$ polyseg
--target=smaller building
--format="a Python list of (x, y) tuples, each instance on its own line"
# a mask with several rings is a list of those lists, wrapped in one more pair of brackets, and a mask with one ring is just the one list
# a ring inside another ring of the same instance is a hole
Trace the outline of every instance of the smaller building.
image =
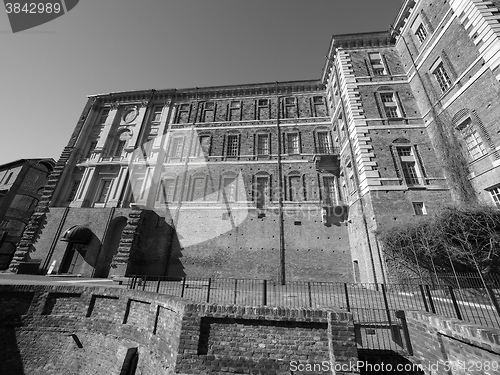
[(8, 268), (15, 251), (17, 245), (21, 239), (22, 234), (41, 197), (49, 175), (52, 171), (56, 162), (52, 159), (21, 159), (0, 166), (0, 270), (4, 270)]

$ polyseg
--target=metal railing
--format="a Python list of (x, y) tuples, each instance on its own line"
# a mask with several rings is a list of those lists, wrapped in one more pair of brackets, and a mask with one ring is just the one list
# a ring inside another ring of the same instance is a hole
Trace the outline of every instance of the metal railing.
[(181, 278), (142, 276), (131, 276), (128, 280), (127, 288), (176, 296), (199, 302), (226, 304), (278, 306), (300, 308), (340, 308), (353, 313), (356, 337), (359, 347), (367, 349), (381, 349), (408, 352), (405, 335), (405, 326), (397, 315), (398, 311), (412, 310), (425, 311), (486, 326), (500, 328), (500, 308), (497, 301), (500, 294), (500, 285), (493, 280), (487, 281), (492, 287), (485, 288), (473, 278), (464, 277), (445, 284), (446, 277), (431, 285), (413, 283), (393, 284), (290, 281), (285, 285), (269, 280), (205, 278)]

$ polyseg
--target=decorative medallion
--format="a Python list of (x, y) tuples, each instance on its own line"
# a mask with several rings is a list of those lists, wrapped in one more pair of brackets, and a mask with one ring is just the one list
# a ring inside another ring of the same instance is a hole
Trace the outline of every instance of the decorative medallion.
[(129, 107), (124, 110), (122, 118), (124, 122), (128, 124), (135, 120), (138, 115), (138, 111), (136, 107)]

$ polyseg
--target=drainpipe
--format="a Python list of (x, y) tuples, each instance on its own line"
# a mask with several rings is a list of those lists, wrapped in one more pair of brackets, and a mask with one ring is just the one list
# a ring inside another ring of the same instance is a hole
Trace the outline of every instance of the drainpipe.
[(278, 187), (279, 225), (279, 238), (280, 242), (279, 259), (279, 280), (282, 286), (286, 284), (285, 259), (285, 245), (284, 226), (283, 203), (283, 187), (282, 164), (281, 152), (282, 152), (281, 134), (280, 121), (280, 98), (278, 94), (278, 82), (276, 82), (277, 115), (276, 126), (277, 124), (278, 150), (277, 164), (278, 168)]

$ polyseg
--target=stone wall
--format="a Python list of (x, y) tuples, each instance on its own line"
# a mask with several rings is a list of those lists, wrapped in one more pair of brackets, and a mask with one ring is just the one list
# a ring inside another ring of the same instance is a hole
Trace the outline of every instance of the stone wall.
[(423, 369), (426, 374), (447, 375), (473, 375), (498, 374), (500, 370), (500, 330), (477, 325), (455, 319), (447, 318), (424, 312), (409, 311), (406, 317), (414, 353), (414, 359), (421, 363)]

